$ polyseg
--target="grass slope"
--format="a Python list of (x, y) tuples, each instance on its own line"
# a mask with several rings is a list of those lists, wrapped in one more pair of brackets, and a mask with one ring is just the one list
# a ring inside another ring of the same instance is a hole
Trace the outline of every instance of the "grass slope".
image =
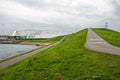
[(84, 46), (87, 30), (83, 30), (75, 34), (69, 35), (67, 37), (63, 42), (46, 50), (42, 52), (32, 56), (5, 69), (0, 71), (0, 80), (119, 80), (120, 78), (120, 56), (111, 55), (107, 54), (99, 53), (85, 49)]
[(115, 45), (119, 47), (120, 47), (120, 32), (117, 32), (109, 29), (101, 28), (96, 29), (98, 28), (93, 29), (93, 30), (104, 39), (110, 43), (110, 44)]

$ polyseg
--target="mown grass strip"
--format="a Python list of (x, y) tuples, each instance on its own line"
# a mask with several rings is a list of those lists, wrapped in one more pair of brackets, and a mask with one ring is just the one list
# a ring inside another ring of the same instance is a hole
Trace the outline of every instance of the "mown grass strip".
[(84, 48), (84, 44), (86, 39), (87, 30), (83, 30), (79, 32), (74, 34), (68, 35), (66, 39), (61, 43), (50, 48), (42, 52), (32, 56), (16, 64), (5, 69), (0, 71), (0, 80), (119, 80), (120, 78), (120, 56), (113, 55), (100, 53), (88, 50)]
[(97, 28), (93, 29), (95, 32), (108, 42), (113, 45), (120, 47), (120, 32), (114, 31), (109, 29), (101, 28)]

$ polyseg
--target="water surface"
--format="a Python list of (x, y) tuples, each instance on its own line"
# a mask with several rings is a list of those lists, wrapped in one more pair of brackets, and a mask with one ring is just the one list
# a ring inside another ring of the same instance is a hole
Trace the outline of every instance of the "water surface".
[(0, 44), (0, 60), (10, 57), (15, 55), (20, 54), (22, 53), (30, 50), (36, 48), (36, 46), (34, 45), (27, 45), (13, 44)]

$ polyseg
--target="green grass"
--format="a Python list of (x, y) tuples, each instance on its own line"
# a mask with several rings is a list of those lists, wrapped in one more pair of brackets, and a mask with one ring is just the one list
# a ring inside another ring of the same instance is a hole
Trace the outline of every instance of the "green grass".
[(24, 60), (13, 65), (5, 69), (0, 71), (0, 80), (120, 80), (120, 60), (120, 56), (113, 55), (100, 53), (88, 50), (84, 48), (85, 39), (86, 37), (87, 31), (86, 29), (74, 34), (72, 34), (67, 36), (63, 42), (48, 49), (42, 52), (25, 59)]
[[(62, 36), (55, 36), (57, 37), (49, 38), (41, 38), (30, 40), (32, 39), (22, 39), (22, 42), (29, 42), (31, 44), (32, 43), (39, 42), (54, 42), (58, 41), (64, 37)], [(24, 52), (24, 53), (13, 56), (2, 60), (0, 60), (0, 63), (5, 61), (8, 60), (9, 60), (16, 57), (23, 55), (28, 53), (39, 49), (48, 45), (42, 45), (42, 47), (38, 47), (35, 49), (33, 49), (27, 52)], [(12, 40), (12, 39), (8, 39), (11, 40)], [(6, 40), (7, 40), (7, 39), (6, 38)], [(14, 40), (15, 39), (13, 39), (13, 40)], [(53, 43), (51, 43), (51, 44), (52, 44)]]
[(115, 45), (119, 47), (120, 47), (120, 32), (114, 31), (109, 29), (101, 28), (97, 28), (99, 29), (95, 28), (95, 29), (92, 29), (105, 40), (109, 42), (110, 44)]
[(22, 42), (54, 42), (59, 40), (64, 36), (56, 36), (58, 37), (50, 38), (44, 38), (32, 39), (21, 39)]

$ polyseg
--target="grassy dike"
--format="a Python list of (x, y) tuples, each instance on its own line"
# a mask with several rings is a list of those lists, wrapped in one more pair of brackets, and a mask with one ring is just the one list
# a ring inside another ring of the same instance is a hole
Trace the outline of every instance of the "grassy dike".
[(109, 29), (101, 28), (97, 28), (93, 29), (93, 30), (104, 39), (110, 43), (110, 44), (120, 47), (120, 32), (114, 31)]
[[(33, 46), (34, 45), (37, 43), (49, 43), (47, 42), (51, 43), (49, 45), (54, 43), (55, 42), (56, 42), (63, 38), (65, 36), (55, 36), (57, 37), (49, 38), (42, 38), (36, 39), (30, 40), (32, 39), (22, 39), (21, 42), (26, 42), (23, 44), (27, 45), (31, 45), (31, 42)], [(44, 47), (47, 46), (49, 46), (44, 44), (40, 46), (39, 46), (36, 48), (23, 53), (13, 56), (7, 58), (2, 60), (0, 60), (0, 63), (11, 59), (17, 57), (19, 57), (20, 56), (34, 51)], [(21, 44), (21, 43), (20, 42), (20, 44)]]
[(74, 34), (72, 34), (67, 36), (63, 42), (48, 49), (40, 53), (36, 54), (17, 63), (5, 69), (0, 71), (0, 80), (119, 80), (120, 78), (120, 56), (113, 55), (100, 53), (88, 50), (84, 48), (85, 39), (86, 39), (87, 30), (86, 29)]

